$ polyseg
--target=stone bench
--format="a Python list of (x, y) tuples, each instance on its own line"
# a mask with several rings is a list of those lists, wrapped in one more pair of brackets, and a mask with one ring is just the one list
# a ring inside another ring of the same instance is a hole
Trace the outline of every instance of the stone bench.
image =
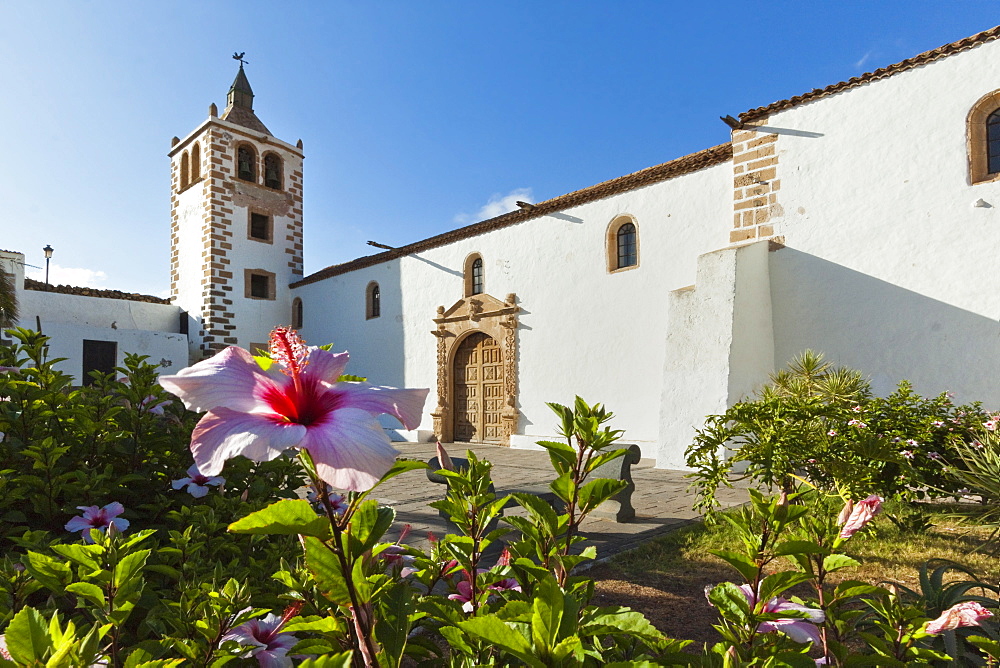
[[(631, 467), (640, 461), (641, 454), (638, 446), (633, 444), (621, 444), (619, 448), (627, 450), (626, 454), (602, 465), (593, 471), (588, 479), (607, 478), (626, 481), (626, 487), (590, 513), (590, 517), (610, 519), (623, 524), (635, 518), (635, 511), (631, 501), (635, 486), (631, 476)], [(558, 512), (562, 512), (562, 503), (548, 485), (541, 484), (505, 488), (498, 493), (502, 496), (518, 493), (530, 494), (543, 499), (555, 508)], [(427, 478), (432, 482), (439, 484), (447, 484), (447, 478), (437, 473), (441, 468), (438, 457), (435, 456), (428, 461), (429, 467), (426, 471)], [(468, 459), (451, 456), (452, 463), (459, 470), (468, 466)], [(516, 502), (512, 499), (505, 508), (517, 506)], [(490, 491), (495, 491), (491, 484)]]

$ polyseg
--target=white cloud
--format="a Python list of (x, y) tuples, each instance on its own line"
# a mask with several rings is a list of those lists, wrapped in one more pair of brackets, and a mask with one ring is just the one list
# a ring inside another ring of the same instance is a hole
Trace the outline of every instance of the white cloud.
[[(49, 282), (54, 285), (64, 284), (72, 286), (97, 288), (102, 289), (106, 287), (107, 274), (103, 271), (84, 268), (65, 267), (51, 262), (49, 270)], [(28, 269), (25, 276), (40, 281), (45, 281), (45, 268)]]
[(521, 201), (534, 204), (531, 188), (520, 188), (510, 191), (507, 195), (497, 194), (492, 195), (487, 203), (474, 214), (459, 213), (454, 218), (454, 222), (458, 224), (468, 224), (496, 217), (518, 209), (516, 202)]
[(873, 51), (868, 51), (854, 64), (855, 68), (862, 68), (869, 60), (873, 54)]

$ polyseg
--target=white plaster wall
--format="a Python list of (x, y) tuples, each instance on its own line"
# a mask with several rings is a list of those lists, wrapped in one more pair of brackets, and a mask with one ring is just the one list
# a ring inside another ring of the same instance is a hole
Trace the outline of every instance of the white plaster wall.
[[(82, 378), (82, 351), (84, 339), (117, 342), (117, 365), (122, 366), (126, 353), (149, 355), (148, 363), (162, 363), (164, 373), (173, 373), (187, 366), (187, 339), (184, 335), (168, 332), (102, 328), (74, 322), (58, 321), (42, 319), (42, 332), (50, 338), (49, 347), (49, 358), (60, 357), (67, 359), (55, 365), (58, 369), (73, 376), (79, 384)], [(34, 320), (21, 320), (22, 326), (34, 328)]]
[[(177, 291), (173, 302), (190, 314), (189, 329), (189, 354), (192, 359), (199, 359), (201, 347), (200, 327), (204, 269), (204, 241), (202, 229), (204, 225), (205, 207), (204, 193), (208, 179), (203, 180), (175, 196), (177, 200), (178, 227), (176, 245), (172, 250), (177, 256), (178, 262)], [(179, 164), (182, 153), (177, 153), (172, 160)], [(207, 147), (203, 145), (201, 149), (202, 156), (208, 153)], [(201, 174), (205, 176), (206, 170), (203, 162)]]
[(44, 323), (55, 322), (99, 328), (130, 330), (150, 330), (174, 333), (178, 332), (180, 308), (171, 304), (163, 304), (31, 290), (23, 290), (18, 294), (21, 320), (26, 323), (33, 323), (37, 315)]
[(763, 242), (711, 252), (698, 258), (697, 280), (694, 286), (674, 291), (668, 294), (670, 317), (667, 329), (660, 410), (660, 445), (656, 455), (658, 468), (686, 469), (684, 453), (708, 415), (720, 413), (750, 393), (764, 381), (773, 367), (773, 346), (768, 269), (768, 242)]
[[(965, 117), (980, 97), (1000, 87), (1000, 44), (993, 42), (921, 67), (773, 115), (766, 124), (778, 129), (780, 202), (785, 212), (775, 231), (785, 236), (788, 248), (771, 255), (775, 323), (775, 362), (780, 367), (807, 346), (825, 352), (831, 359), (871, 374), (877, 392), (886, 393), (902, 378), (911, 379), (921, 394), (955, 390), (960, 401), (982, 400), (989, 406), (1000, 406), (998, 322), (1000, 318), (1000, 274), (993, 270), (1000, 241), (1000, 183), (969, 185)], [(977, 199), (987, 201), (993, 208), (974, 208)]]
[[(519, 407), (522, 417), (512, 445), (529, 448), (537, 440), (554, 438), (555, 418), (544, 402), (568, 403), (578, 394), (591, 403), (600, 401), (617, 414), (611, 425), (626, 430), (624, 441), (638, 443), (647, 457), (656, 456), (669, 291), (694, 283), (697, 256), (718, 247), (731, 221), (732, 165), (724, 164), (440, 247), (295, 289), (304, 302), (304, 335), (314, 345), (333, 341), (336, 350), (349, 349), (354, 357), (351, 372), (366, 375), (375, 383), (432, 388), (420, 430), (432, 429), (431, 411), (436, 402), (436, 339), (430, 334), (438, 305), (449, 307), (463, 297), (463, 269), (466, 256), (477, 251), (484, 259), (486, 292), (502, 300), (509, 293), (517, 293), (519, 307)], [(622, 213), (635, 217), (639, 235), (639, 268), (612, 274), (607, 273), (606, 232), (610, 222)], [(382, 317), (365, 321), (365, 288), (372, 279), (380, 282)]]
[(6, 273), (14, 276), (14, 286), (16, 291), (23, 290), (25, 273), (24, 262), (25, 261), (23, 253), (15, 251), (0, 251), (0, 270)]

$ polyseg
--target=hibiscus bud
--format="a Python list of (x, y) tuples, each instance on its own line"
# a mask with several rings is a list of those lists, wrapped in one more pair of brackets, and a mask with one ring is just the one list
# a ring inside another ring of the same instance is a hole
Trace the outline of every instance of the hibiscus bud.
[(874, 494), (857, 504), (844, 524), (840, 534), (840, 538), (849, 538), (855, 533), (866, 525), (876, 515), (881, 512), (882, 506), (882, 498)]
[(850, 516), (853, 510), (854, 504), (852, 499), (848, 499), (845, 504), (838, 517), (837, 524), (839, 526), (843, 526)]
[(120, 531), (114, 522), (109, 522), (107, 529), (107, 534), (109, 538), (113, 538), (120, 534)]
[(244, 503), (248, 501), (250, 491), (249, 486), (241, 495), (240, 500)]
[(456, 471), (455, 466), (453, 462), (445, 449), (442, 445), (440, 441), (436, 441), (436, 446), (437, 456), (439, 465), (442, 469), (450, 471)]
[(928, 634), (935, 635), (945, 631), (952, 630), (963, 627), (980, 626), (982, 621), (993, 616), (992, 612), (985, 608), (980, 603), (973, 601), (966, 601), (957, 604), (946, 610), (936, 619), (927, 623), (923, 630)]

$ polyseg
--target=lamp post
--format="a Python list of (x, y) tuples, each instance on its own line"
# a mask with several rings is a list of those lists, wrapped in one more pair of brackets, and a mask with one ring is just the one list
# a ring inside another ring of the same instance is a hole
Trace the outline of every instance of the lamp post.
[(49, 245), (47, 244), (43, 249), (46, 261), (45, 282), (47, 286), (49, 283), (49, 266), (52, 255), (54, 249)]

